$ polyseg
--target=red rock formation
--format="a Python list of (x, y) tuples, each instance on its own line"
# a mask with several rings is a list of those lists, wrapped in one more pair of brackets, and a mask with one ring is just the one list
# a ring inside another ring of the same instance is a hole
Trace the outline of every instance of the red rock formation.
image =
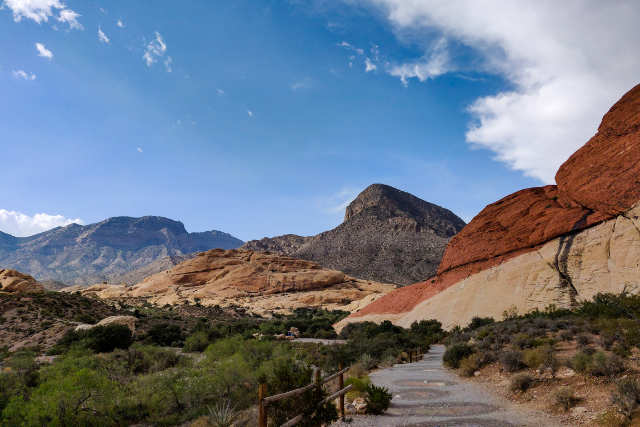
[[(621, 98), (604, 117), (597, 134), (567, 160), (560, 168), (556, 176), (557, 185), (525, 189), (512, 194), (486, 207), (459, 233), (449, 242), (436, 276), (425, 281), (392, 292), (349, 317), (355, 320), (362, 317), (377, 316), (374, 320), (380, 320), (380, 314), (388, 314), (396, 320), (401, 313), (408, 313), (418, 305), (445, 290), (479, 273), (498, 267), (510, 260), (540, 249), (554, 239), (569, 236), (625, 213), (640, 201), (640, 84)], [(559, 282), (570, 281), (560, 269), (567, 270), (566, 260), (562, 260), (561, 250), (568, 252), (571, 247), (561, 240), (556, 246), (557, 252), (551, 263), (540, 254), (540, 264), (557, 272)], [(521, 279), (532, 287), (540, 285), (538, 272), (532, 273)], [(531, 258), (525, 266), (531, 269)]]
[(585, 145), (571, 156), (559, 169), (556, 175), (556, 181), (562, 196), (590, 209), (617, 216), (632, 207), (640, 198), (640, 84), (622, 97), (609, 111), (604, 117), (596, 135), (589, 140)]

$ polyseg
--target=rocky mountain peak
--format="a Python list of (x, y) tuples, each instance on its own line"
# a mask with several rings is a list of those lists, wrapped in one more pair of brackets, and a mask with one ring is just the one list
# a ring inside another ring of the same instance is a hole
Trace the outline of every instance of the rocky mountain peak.
[(368, 216), (380, 220), (385, 220), (395, 225), (395, 227), (418, 232), (425, 231), (430, 231), (442, 237), (450, 237), (454, 235), (465, 226), (464, 222), (449, 210), (423, 200), (411, 194), (384, 184), (372, 184), (360, 193), (346, 208), (344, 222), (350, 221), (357, 217)]

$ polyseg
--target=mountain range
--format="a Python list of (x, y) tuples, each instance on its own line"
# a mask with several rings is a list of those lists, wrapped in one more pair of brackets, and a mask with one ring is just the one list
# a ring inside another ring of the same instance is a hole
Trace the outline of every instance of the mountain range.
[[(130, 272), (140, 269), (143, 275), (146, 266), (153, 264), (148, 274), (164, 269), (183, 261), (191, 254), (215, 248), (228, 249), (239, 247), (243, 242), (229, 234), (217, 230), (202, 232), (188, 233), (181, 222), (158, 216), (146, 216), (141, 218), (123, 217), (113, 217), (97, 223), (84, 226), (76, 224), (60, 227), (28, 237), (17, 237), (0, 232), (0, 266), (18, 270), (31, 275), (40, 280), (60, 281), (70, 285), (79, 284), (83, 285), (106, 281), (118, 283)], [(137, 275), (129, 281), (139, 280)]]
[(305, 237), (291, 234), (247, 242), (240, 249), (271, 252), (315, 262), (324, 267), (341, 271), (358, 278), (387, 283), (406, 285), (422, 280), (435, 274), (449, 240), (465, 226), (465, 222), (450, 211), (405, 192), (384, 184), (373, 184), (360, 193), (346, 208), (344, 220), (338, 227), (314, 236)]

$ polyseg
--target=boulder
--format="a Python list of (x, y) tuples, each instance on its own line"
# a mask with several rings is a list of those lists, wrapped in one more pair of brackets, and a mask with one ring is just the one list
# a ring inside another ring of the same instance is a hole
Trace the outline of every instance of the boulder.
[(0, 290), (7, 292), (23, 292), (27, 293), (32, 292), (40, 292), (44, 291), (44, 287), (35, 280), (32, 276), (18, 272), (19, 271), (8, 269), (0, 269)]
[(85, 330), (91, 329), (98, 326), (119, 325), (127, 326), (131, 331), (133, 333), (135, 333), (135, 325), (137, 320), (134, 316), (119, 315), (117, 316), (111, 316), (103, 319), (94, 325), (84, 324), (78, 325), (75, 329), (76, 331)]

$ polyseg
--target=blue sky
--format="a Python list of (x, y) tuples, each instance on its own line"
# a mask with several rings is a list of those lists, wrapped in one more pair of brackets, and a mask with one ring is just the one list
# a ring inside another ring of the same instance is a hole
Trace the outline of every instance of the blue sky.
[[(486, 19), (501, 19), (497, 29), (488, 33), (477, 16), (453, 9), (432, 8), (431, 2), (361, 1), (268, 1), (256, 0), (172, 2), (23, 0), (6, 0), (0, 12), (0, 126), (2, 152), (0, 230), (22, 236), (74, 220), (90, 223), (112, 216), (160, 215), (183, 221), (189, 231), (220, 229), (245, 240), (287, 233), (311, 235), (340, 224), (345, 204), (370, 183), (383, 182), (445, 207), (468, 220), (488, 204), (518, 189), (553, 182), (553, 170), (591, 135), (608, 106), (633, 85), (639, 69), (635, 60), (612, 71), (589, 60), (598, 54), (588, 44), (569, 60), (562, 46), (575, 46), (580, 28), (553, 33), (530, 47), (527, 34), (512, 30), (513, 18), (485, 8)], [(634, 23), (623, 20), (614, 35), (634, 47), (638, 38)], [(540, 21), (519, 23), (531, 34), (549, 30), (542, 9)], [(585, 86), (605, 80), (609, 83), (585, 99)], [(618, 21), (630, 11), (622, 9), (609, 19)]]

